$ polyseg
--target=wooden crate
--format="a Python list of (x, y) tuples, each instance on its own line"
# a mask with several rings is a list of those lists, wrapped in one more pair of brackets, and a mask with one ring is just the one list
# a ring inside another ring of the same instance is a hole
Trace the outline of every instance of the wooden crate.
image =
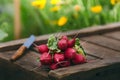
[[(35, 60), (39, 57), (39, 54), (35, 51), (34, 51), (32, 46), (31, 49), (25, 52), (25, 53), (21, 58), (14, 62), (10, 62), (9, 60), (10, 58), (15, 52), (23, 43), (26, 39), (19, 40), (3, 43), (0, 44), (0, 80), (119, 80), (120, 78), (120, 23), (116, 23), (112, 24), (109, 24), (109, 25), (93, 27), (80, 30), (76, 30), (67, 32), (61, 33), (61, 35), (65, 35), (64, 34), (72, 37), (77, 33), (79, 33), (78, 37), (81, 39), (81, 43), (83, 43), (82, 45), (87, 53), (87, 58), (88, 62), (83, 64), (67, 67), (54, 70), (49, 70), (51, 71), (46, 70), (41, 67), (40, 69), (38, 66), (39, 64), (40, 63)], [(36, 39), (36, 43), (39, 44), (46, 43), (46, 39), (47, 40), (49, 35), (44, 35), (42, 36), (38, 36)]]

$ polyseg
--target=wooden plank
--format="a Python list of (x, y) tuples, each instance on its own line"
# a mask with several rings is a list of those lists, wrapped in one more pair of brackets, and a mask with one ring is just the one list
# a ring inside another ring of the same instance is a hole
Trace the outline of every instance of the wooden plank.
[[(22, 57), (14, 62), (13, 63), (18, 65), (22, 67), (31, 71), (32, 70), (39, 66), (39, 62), (37, 62), (37, 59), (40, 55), (38, 53), (31, 51), (27, 51)], [(0, 53), (0, 58), (4, 59), (8, 61), (9, 61), (11, 57), (15, 52), (15, 50), (13, 51), (9, 51), (2, 53)]]
[[(111, 80), (116, 79), (116, 80), (120, 78), (120, 71), (119, 73), (120, 69), (119, 70), (120, 66), (120, 63), (115, 63), (112, 65), (108, 63), (106, 63), (108, 62), (104, 60), (103, 62), (102, 60), (100, 61), (88, 64), (87, 63), (82, 65), (81, 66), (77, 65), (74, 67), (71, 66), (70, 68), (56, 69), (58, 70), (50, 71), (49, 75), (50, 73), (51, 77), (50, 75), (51, 79), (52, 80)], [(71, 70), (74, 70), (74, 74), (72, 74)], [(118, 75), (114, 77), (113, 75), (115, 75), (113, 74)], [(64, 71), (64, 75), (60, 75), (63, 74)]]
[(103, 34), (103, 36), (104, 36), (118, 40), (120, 40), (120, 31), (116, 31), (112, 32)]
[(1, 59), (0, 57), (0, 63), (1, 61), (0, 68), (0, 80), (49, 80), (49, 79), (43, 76), (38, 74), (33, 71), (29, 71), (24, 68), (23, 68), (16, 64), (14, 64), (4, 59)]
[[(63, 35), (73, 36), (71, 37), (75, 36), (78, 32), (79, 33), (78, 37), (91, 36), (89, 35), (101, 34), (109, 32), (116, 31), (120, 29), (120, 23), (114, 23), (112, 24), (103, 25), (99, 26), (95, 26), (83, 29), (79, 30), (73, 30), (66, 32), (61, 32), (60, 34)], [(20, 39), (22, 40), (18, 40), (2, 43), (0, 43), (0, 51), (13, 50), (17, 49), (19, 46), (23, 44), (26, 39)], [(38, 36), (36, 39), (36, 43), (39, 44), (46, 43), (46, 41), (51, 34), (46, 35)], [(55, 34), (53, 35), (58, 35), (59, 33), (53, 33)]]
[[(87, 71), (88, 73), (93, 70), (93, 72), (91, 76), (97, 72), (94, 72), (94, 69), (99, 68), (106, 67), (104, 66), (109, 66), (111, 64), (120, 63), (120, 56), (119, 52), (111, 50), (108, 49), (103, 47), (99, 46), (89, 43), (85, 43), (83, 46), (86, 52), (93, 55), (98, 56), (101, 58), (104, 58), (100, 60), (94, 60), (96, 61), (86, 63), (81, 65), (71, 66), (72, 67), (63, 68), (55, 70), (50, 71), (49, 74), (53, 79), (58, 80), (68, 80), (70, 79), (66, 79), (69, 78), (71, 76), (74, 78), (72, 79), (69, 80), (74, 80), (76, 79), (75, 76), (78, 76), (83, 78), (82, 79), (82, 80), (86, 80), (84, 79), (89, 77), (87, 77), (88, 76), (91, 77), (89, 76), (90, 74), (87, 75)], [(82, 75), (82, 72), (86, 72), (86, 74), (83, 73)], [(85, 76), (83, 75), (85, 75), (87, 76), (86, 77)], [(83, 77), (81, 76), (84, 76), (84, 77)], [(81, 78), (78, 78), (80, 79), (81, 79)]]
[[(1, 53), (0, 54), (0, 59), (3, 59), (3, 61), (0, 62), (4, 62), (4, 60), (10, 63), (12, 64), (8, 65), (9, 68), (11, 65), (15, 65), (16, 66), (17, 65), (16, 69), (17, 68), (21, 68), (25, 70), (25, 74), (27, 71), (28, 73), (31, 72), (35, 74), (40, 75), (38, 76), (42, 79), (40, 80), (48, 80), (49, 76), (48, 78), (49, 74), (48, 76), (48, 70), (44, 70), (41, 66), (41, 68), (37, 66), (39, 66), (39, 62), (36, 61), (36, 60), (40, 55), (37, 53), (32, 51), (28, 51), (24, 52), (27, 54), (25, 54), (19, 59), (15, 62), (11, 63), (9, 60), (11, 56), (15, 53), (16, 50), (12, 51), (8, 51)], [(96, 58), (92, 53), (91, 55), (87, 55), (87, 60), (90, 61), (95, 60), (93, 61), (97, 60), (97, 56)]]
[(12, 64), (10, 65), (8, 65), (8, 67), (12, 65), (16, 65), (15, 66), (17, 65), (16, 69), (17, 68), (21, 68), (25, 70), (26, 70), (27, 73), (32, 72), (35, 74), (40, 75), (38, 76), (42, 79), (40, 80), (48, 80), (48, 75), (47, 74), (49, 73), (44, 70), (39, 71), (39, 73), (36, 73), (35, 71), (38, 67), (39, 66), (39, 62), (36, 61), (39, 56), (40, 55), (35, 52), (31, 51), (26, 52), (26, 54), (24, 55), (18, 60), (12, 63), (9, 61), (11, 56), (16, 52), (14, 51), (6, 51), (8, 52), (0, 53), (0, 59), (2, 59), (7, 61)]
[[(82, 45), (85, 50), (87, 53), (92, 55), (97, 56), (102, 59), (103, 57), (103, 60), (106, 59), (110, 58), (111, 59), (119, 58), (120, 56), (120, 52), (108, 49), (109, 48), (104, 48), (104, 47), (93, 44), (87, 42)], [(81, 42), (82, 44), (82, 41)]]
[(108, 48), (113, 50), (120, 51), (120, 41), (113, 39), (102, 36), (98, 35), (93, 36), (85, 37), (81, 38), (81, 39), (95, 44)]

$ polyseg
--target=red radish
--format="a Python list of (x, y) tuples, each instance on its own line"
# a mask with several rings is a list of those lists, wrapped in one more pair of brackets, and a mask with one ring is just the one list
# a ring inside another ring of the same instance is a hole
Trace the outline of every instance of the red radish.
[(59, 65), (62, 67), (65, 67), (70, 66), (70, 61), (62, 61), (62, 63), (61, 61)]
[(67, 47), (67, 41), (63, 39), (62, 39), (58, 41), (58, 48), (61, 50), (65, 50)]
[(45, 44), (44, 44), (37, 46), (37, 47), (40, 53), (48, 52), (49, 50), (47, 45)]
[(52, 57), (49, 53), (45, 52), (46, 53), (41, 54), (40, 59), (41, 64), (46, 65), (48, 65), (52, 63)]
[(75, 44), (75, 38), (68, 40), (68, 47), (73, 47)]
[(75, 49), (71, 48), (67, 48), (65, 52), (65, 58), (69, 60), (73, 59), (76, 53)]
[(86, 61), (86, 60), (83, 55), (79, 54), (76, 53), (76, 54), (73, 60), (71, 61), (75, 64), (85, 63)]
[(64, 54), (60, 53), (55, 53), (54, 58), (54, 60), (56, 63), (61, 61), (65, 60)]
[(60, 38), (65, 40), (68, 41), (68, 37), (65, 35), (64, 35)]
[(56, 63), (54, 63), (50, 65), (50, 69), (54, 70), (55, 69), (59, 68), (59, 65)]
[[(78, 34), (74, 37), (75, 38), (70, 39), (65, 35), (61, 36), (58, 40), (56, 37), (52, 36), (48, 39), (48, 43), (47, 44), (43, 44), (38, 46), (35, 44), (35, 45), (38, 49), (41, 54), (40, 59), (41, 65), (44, 65), (48, 67), (48, 65), (51, 70), (52, 70), (62, 67), (66, 67), (72, 65), (84, 63), (86, 62), (86, 59), (84, 55), (82, 55), (83, 51), (84, 51), (81, 46), (79, 42), (80, 41), (78, 37), (77, 39), (76, 37)], [(77, 53), (82, 53), (80, 54)]]

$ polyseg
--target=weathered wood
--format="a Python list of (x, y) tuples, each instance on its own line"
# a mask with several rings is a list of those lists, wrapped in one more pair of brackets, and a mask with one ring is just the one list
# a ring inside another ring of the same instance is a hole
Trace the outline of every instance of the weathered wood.
[(82, 45), (86, 52), (95, 56), (99, 56), (97, 57), (104, 59), (102, 60), (110, 58), (111, 59), (115, 59), (120, 57), (120, 52), (108, 49), (109, 48), (105, 48), (101, 46), (100, 46), (90, 43), (87, 42)]
[[(37, 62), (37, 59), (40, 55), (37, 53), (32, 51), (29, 51), (25, 52), (25, 53), (21, 58), (14, 62), (11, 63), (16, 64), (22, 67), (31, 71), (37, 67), (39, 66), (39, 62)], [(6, 61), (10, 61), (11, 56), (17, 51), (6, 51), (8, 52), (4, 52), (4, 54), (0, 53), (0, 57), (3, 59), (8, 60)]]
[(0, 52), (9, 50), (13, 50), (17, 49), (22, 45), (25, 40), (26, 39), (21, 39), (23, 40), (18, 40), (6, 42), (4, 43), (0, 43)]
[[(5, 61), (9, 63), (11, 63), (7, 65), (6, 68), (8, 67), (10, 69), (14, 69), (15, 66), (15, 69), (19, 69), (20, 67), (20, 70), (18, 72), (22, 73), (20, 74), (29, 75), (27, 74), (32, 75), (33, 75), (33, 74), (37, 76), (31, 76), (34, 77), (34, 80), (50, 80), (49, 79), (47, 74), (49, 73), (45, 71), (47, 70), (42, 70), (37, 73), (37, 72), (34, 71), (38, 68), (39, 68), (39, 62), (36, 61), (39, 56), (40, 55), (31, 51), (26, 52), (26, 54), (20, 58), (20, 59), (15, 62), (11, 62), (9, 61), (11, 56), (13, 55), (15, 51), (7, 51), (9, 52), (4, 52), (4, 54), (2, 53), (0, 53), (0, 59), (3, 59), (1, 61), (2, 65)], [(10, 75), (13, 77), (18, 74), (15, 74), (14, 70), (13, 72), (11, 73), (15, 75), (13, 76), (14, 75)], [(28, 78), (26, 77), (30, 77), (29, 76), (25, 77), (25, 79), (24, 78), (24, 76), (22, 80), (25, 80)], [(28, 80), (33, 80), (33, 78), (32, 78)], [(14, 67), (11, 67), (12, 66)], [(24, 71), (21, 71), (22, 70)], [(39, 76), (39, 79), (38, 78)]]
[(1, 59), (0, 57), (0, 63), (1, 61), (0, 68), (0, 72), (1, 70), (0, 75), (0, 80), (49, 80), (49, 79), (39, 74), (35, 73), (33, 72), (35, 71), (29, 71), (26, 69), (19, 66), (21, 65), (14, 64), (4, 59)]
[[(112, 24), (104, 25), (91, 27), (79, 30), (74, 30), (66, 32), (63, 32), (59, 34), (63, 35), (74, 36), (78, 33), (79, 33), (78, 37), (90, 36), (91, 35), (97, 34), (101, 34), (114, 31), (120, 30), (120, 23), (114, 23)], [(19, 48), (18, 47), (22, 45), (26, 39), (20, 39), (22, 40), (17, 40), (9, 42), (4, 43), (0, 43), (0, 51), (14, 50)], [(36, 39), (36, 43), (39, 44), (46, 43), (46, 41), (51, 34), (46, 35), (38, 36)], [(58, 33), (53, 34), (57, 36), (59, 33)]]
[(113, 39), (102, 36), (98, 35), (93, 36), (85, 37), (81, 38), (81, 39), (92, 43), (97, 44), (101, 46), (106, 47), (113, 50), (120, 51), (120, 41)]
[(103, 34), (103, 36), (104, 36), (118, 40), (120, 40), (120, 31), (116, 31), (112, 32)]
[[(48, 73), (49, 70), (44, 69), (46, 68), (39, 67), (39, 62), (36, 61), (37, 59), (40, 55), (38, 53), (31, 51), (27, 51), (25, 55), (24, 53), (24, 56), (23, 56), (18, 60), (14, 62), (10, 62), (11, 64), (6, 67), (8, 67), (12, 66), (16, 66), (16, 65), (18, 66), (14, 68), (20, 68), (24, 69), (25, 73), (22, 73), (26, 75), (26, 73), (32, 72), (34, 74), (40, 75), (39, 76), (40, 79), (38, 80), (49, 80)], [(0, 54), (0, 59), (7, 60), (5, 61), (9, 62), (10, 58), (15, 52), (15, 49), (14, 51), (7, 51), (3, 53), (5, 54), (1, 53)], [(90, 55), (87, 55), (87, 58), (90, 62), (92, 60), (96, 60), (97, 58)], [(14, 72), (13, 70), (13, 74), (16, 75)], [(0, 62), (3, 64), (2, 62), (5, 62), (3, 61)], [(11, 75), (12, 77), (14, 76), (12, 75)], [(13, 69), (12, 67), (10, 68)], [(36, 80), (38, 79), (33, 79)]]
[[(102, 61), (97, 61), (88, 65), (87, 63), (80, 66), (78, 65), (75, 66), (77, 67), (72, 67), (72, 66), (69, 68), (58, 69), (53, 71), (49, 71), (51, 72), (49, 73), (51, 76), (50, 75), (51, 79), (52, 80), (111, 80), (115, 79), (118, 80), (120, 77), (120, 73), (119, 75), (120, 68), (119, 70), (120, 66), (120, 63), (116, 64), (118, 63), (115, 63), (112, 65), (113, 62), (109, 63), (108, 62), (104, 60), (105, 61), (100, 60)], [(74, 70), (74, 74), (72, 74), (71, 70)], [(114, 74), (118, 76), (114, 77), (113, 76)], [(61, 73), (63, 73), (64, 71), (64, 75), (61, 75)]]
[[(83, 78), (82, 80), (86, 80), (84, 79), (89, 78), (87, 76), (91, 75), (89, 74), (85, 77), (86, 76), (82, 77), (84, 74), (84, 72), (89, 72), (89, 70), (94, 70), (92, 69), (108, 66), (111, 64), (120, 63), (120, 56), (119, 52), (111, 50), (108, 49), (103, 47), (99, 46), (89, 43), (84, 43), (83, 48), (84, 46), (84, 48), (87, 53), (100, 57), (98, 58), (102, 58), (104, 59), (91, 61), (90, 62), (80, 65), (73, 66), (69, 67), (56, 70), (50, 71), (49, 74), (53, 79), (58, 80), (70, 80), (68, 79), (70, 76), (75, 77), (75, 73), (78, 77), (79, 76)], [(75, 80), (74, 77), (73, 79), (69, 79), (71, 80)], [(94, 74), (97, 72), (93, 73), (95, 72), (92, 73)], [(83, 75), (82, 73), (83, 71)]]

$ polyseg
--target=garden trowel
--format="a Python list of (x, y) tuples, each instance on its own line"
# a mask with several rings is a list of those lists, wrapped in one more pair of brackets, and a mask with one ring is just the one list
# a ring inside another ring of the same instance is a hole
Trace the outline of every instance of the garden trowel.
[(33, 43), (35, 40), (35, 36), (33, 35), (31, 35), (24, 43), (16, 52), (17, 53), (13, 54), (10, 60), (13, 61), (14, 61), (20, 57), (22, 56), (25, 51), (25, 50), (29, 49), (29, 48)]

